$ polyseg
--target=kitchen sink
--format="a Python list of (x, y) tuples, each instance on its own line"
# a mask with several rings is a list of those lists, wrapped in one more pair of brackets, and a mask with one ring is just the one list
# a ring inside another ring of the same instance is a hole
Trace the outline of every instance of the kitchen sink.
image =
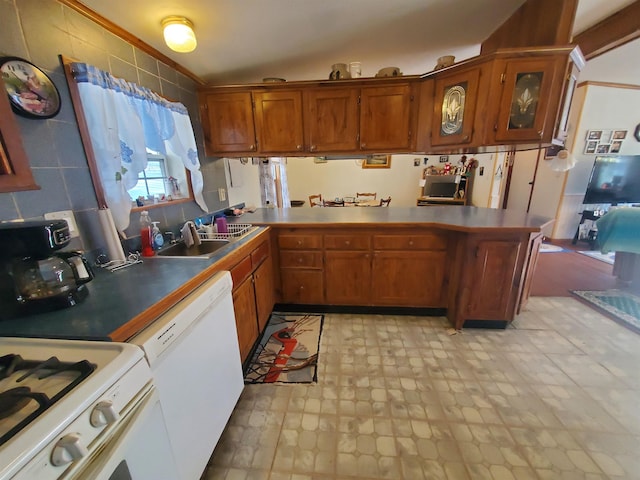
[(158, 251), (157, 255), (161, 257), (178, 257), (183, 258), (187, 257), (196, 258), (210, 258), (220, 249), (224, 247), (230, 243), (229, 240), (223, 239), (208, 240), (203, 240), (201, 244), (189, 247), (188, 248), (184, 242), (179, 242), (171, 245)]

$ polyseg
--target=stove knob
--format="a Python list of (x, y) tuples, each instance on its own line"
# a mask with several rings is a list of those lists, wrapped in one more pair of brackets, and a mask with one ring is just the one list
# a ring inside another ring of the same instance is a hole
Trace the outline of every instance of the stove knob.
[(115, 409), (111, 400), (106, 400), (100, 402), (96, 405), (91, 413), (90, 418), (90, 422), (93, 427), (101, 427), (105, 425), (115, 423), (118, 418), (118, 413)]
[(76, 433), (71, 433), (62, 437), (56, 444), (52, 452), (51, 459), (52, 464), (56, 466), (60, 466), (68, 464), (85, 456), (89, 453), (86, 447), (82, 442), (80, 434)]

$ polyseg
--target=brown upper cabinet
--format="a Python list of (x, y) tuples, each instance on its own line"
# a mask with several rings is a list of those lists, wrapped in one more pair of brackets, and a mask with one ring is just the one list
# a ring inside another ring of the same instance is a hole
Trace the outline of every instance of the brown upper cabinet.
[(382, 152), (403, 151), (407, 152), (413, 150), (413, 132), (415, 124), (414, 94), (411, 84), (407, 82), (402, 84), (376, 87), (371, 86), (363, 87), (360, 92), (361, 98), (360, 129), (360, 150), (367, 152)]
[(201, 95), (200, 99), (201, 121), (204, 133), (205, 145), (208, 154), (219, 153), (256, 152), (256, 138), (251, 91), (242, 92), (225, 92)]
[(253, 93), (254, 105), (254, 114), (258, 147), (260, 153), (273, 154), (304, 151), (304, 145), (302, 115), (302, 92), (298, 90), (280, 90), (278, 91), (261, 91)]
[(359, 139), (358, 125), (359, 113), (359, 89), (352, 87), (343, 88), (327, 87), (309, 88), (304, 93), (304, 117), (306, 135), (305, 142), (310, 152), (315, 153), (322, 153), (340, 151), (354, 151), (358, 149)]
[(551, 98), (551, 87), (555, 72), (560, 66), (558, 57), (550, 59), (519, 59), (501, 60), (496, 63), (496, 69), (499, 74), (502, 90), (498, 108), (497, 122), (494, 126), (495, 140), (499, 142), (516, 141), (543, 140), (545, 132), (545, 127), (551, 130), (553, 126), (545, 124)]
[(501, 50), (469, 59), (447, 68), (417, 77), (376, 78), (335, 81), (294, 82), (285, 84), (218, 87), (204, 87), (199, 93), (207, 154), (215, 156), (276, 155), (299, 156), (308, 155), (477, 151), (479, 147), (502, 145), (546, 145), (562, 142), (566, 133), (566, 122), (578, 71), (585, 63), (578, 47), (567, 46), (514, 48)]
[(446, 145), (460, 145), (471, 144), (474, 131), (474, 124), (476, 108), (478, 101), (478, 90), (481, 67), (475, 67), (461, 71), (454, 71), (435, 79), (435, 95), (431, 139), (431, 144), (435, 146)]

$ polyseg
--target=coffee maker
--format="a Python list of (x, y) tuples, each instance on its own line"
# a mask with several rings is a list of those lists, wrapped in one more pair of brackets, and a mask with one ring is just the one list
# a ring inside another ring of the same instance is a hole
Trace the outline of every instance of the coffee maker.
[(13, 222), (0, 222), (0, 309), (0, 318), (21, 316), (73, 306), (87, 298), (88, 290), (85, 284), (93, 278), (93, 273), (85, 258), (79, 252), (64, 252), (58, 251), (68, 245), (70, 240), (69, 226), (65, 220)]

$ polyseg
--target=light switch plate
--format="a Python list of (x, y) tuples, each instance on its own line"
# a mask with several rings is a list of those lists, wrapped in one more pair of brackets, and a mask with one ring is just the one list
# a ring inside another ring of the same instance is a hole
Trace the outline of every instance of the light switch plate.
[(73, 238), (79, 237), (79, 233), (78, 229), (73, 212), (69, 210), (70, 211), (62, 211), (45, 213), (44, 218), (48, 220), (56, 220), (63, 219), (67, 221), (69, 228), (70, 237)]
[(225, 201), (226, 199), (226, 191), (224, 188), (220, 188), (218, 189), (219, 199), (221, 201)]

